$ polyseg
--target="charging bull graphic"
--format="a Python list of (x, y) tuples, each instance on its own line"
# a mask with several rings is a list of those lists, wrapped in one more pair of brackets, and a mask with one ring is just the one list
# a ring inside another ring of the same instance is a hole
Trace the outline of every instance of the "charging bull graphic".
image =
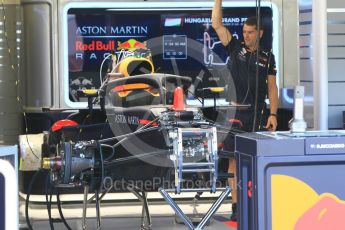
[(319, 194), (305, 182), (293, 177), (285, 175), (278, 175), (272, 175), (272, 230), (329, 230), (327, 229), (337, 230), (345, 229), (345, 201), (343, 201), (333, 194), (327, 193)]
[(133, 51), (137, 49), (147, 49), (147, 47), (146, 42), (141, 42), (134, 39), (130, 39), (124, 42), (118, 42), (118, 45), (117, 50), (121, 50), (122, 49), (126, 50)]
[(295, 226), (295, 230), (302, 230), (307, 229), (320, 230), (331, 229), (336, 230), (345, 229), (345, 222), (344, 218), (345, 212), (345, 202), (340, 200), (332, 194), (323, 194), (317, 202), (306, 212), (300, 217)]

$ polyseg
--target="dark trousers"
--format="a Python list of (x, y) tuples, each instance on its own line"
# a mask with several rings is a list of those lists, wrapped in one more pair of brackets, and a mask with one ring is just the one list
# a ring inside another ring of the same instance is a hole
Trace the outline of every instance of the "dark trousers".
[(253, 127), (254, 121), (254, 109), (251, 108), (247, 109), (237, 110), (236, 113), (235, 118), (241, 121), (242, 125), (242, 129), (240, 130), (247, 132), (251, 132), (262, 131), (266, 125), (267, 119), (267, 115), (266, 111), (263, 106), (262, 108), (257, 110), (256, 116), (255, 127)]
[[(224, 150), (231, 152), (235, 151), (234, 146), (235, 148), (235, 140), (234, 135), (238, 132), (253, 132), (254, 116), (254, 109), (250, 108), (240, 108), (242, 109), (237, 109), (235, 115), (235, 119), (240, 121), (242, 125), (233, 125), (234, 129), (233, 132), (229, 133), (226, 137), (224, 141)], [(264, 105), (260, 107), (258, 108), (261, 108), (257, 111), (256, 116), (256, 124), (254, 128), (254, 131), (264, 131), (265, 129), (266, 124), (267, 120), (267, 112)]]

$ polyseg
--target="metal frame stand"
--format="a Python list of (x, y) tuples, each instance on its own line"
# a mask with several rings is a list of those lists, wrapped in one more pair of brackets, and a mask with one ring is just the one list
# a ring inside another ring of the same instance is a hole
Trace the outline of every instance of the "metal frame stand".
[(179, 128), (169, 132), (169, 136), (173, 144), (173, 153), (169, 158), (174, 162), (175, 182), (176, 193), (180, 193), (183, 189), (184, 174), (199, 173), (209, 173), (210, 179), (210, 187), (211, 192), (216, 192), (216, 183), (218, 176), (218, 162), (217, 139), (217, 132), (215, 127), (210, 128)]
[(100, 203), (102, 199), (110, 190), (111, 189), (109, 189), (101, 194), (101, 197), (98, 190), (96, 190), (95, 194), (90, 198), (88, 199), (89, 190), (89, 186), (88, 185), (84, 185), (84, 192), (83, 203), (82, 222), (82, 229), (85, 230), (87, 229), (86, 219), (87, 209), (87, 205), (93, 201), (96, 197), (97, 195), (96, 204), (96, 212), (97, 226), (97, 230), (98, 230), (102, 229), (101, 224)]
[(82, 229), (85, 230), (87, 229), (86, 222), (86, 217), (87, 207), (88, 199), (89, 187), (90, 186), (86, 185), (84, 187), (83, 207), (82, 220)]
[[(229, 194), (231, 191), (230, 187), (218, 189), (216, 188), (216, 184), (218, 176), (218, 160), (217, 137), (217, 132), (215, 127), (211, 127), (207, 128), (178, 128), (169, 132), (169, 137), (173, 144), (173, 154), (169, 157), (174, 163), (175, 180), (174, 189), (168, 189), (160, 188), (159, 191), (162, 196), (184, 223), (190, 230), (201, 230), (207, 225), (212, 217)], [(209, 192), (214, 193), (217, 191), (223, 191), (218, 198), (203, 217), (196, 227), (191, 220), (179, 207), (168, 193), (170, 192), (179, 194), (182, 192)], [(184, 176), (192, 173), (209, 173), (210, 183), (209, 188), (202, 187), (198, 188), (183, 188), (183, 184), (186, 178), (189, 178)]]
[[(166, 201), (179, 216), (188, 228), (188, 229), (193, 230), (201, 230), (206, 226), (208, 222), (213, 216), (223, 202), (229, 194), (231, 192), (231, 188), (228, 185), (226, 188), (222, 189), (217, 189), (217, 191), (219, 191), (223, 190), (219, 197), (218, 198), (212, 205), (205, 215), (202, 218), (200, 223), (196, 226), (195, 227), (189, 217), (188, 218), (168, 193), (172, 192), (176, 193), (174, 189), (166, 189), (160, 188), (159, 191), (160, 193)], [(205, 189), (182, 189), (181, 192), (191, 192), (204, 191), (208, 191)]]
[[(192, 208), (193, 206), (193, 211), (191, 214), (187, 214), (187, 215), (190, 219), (194, 225), (201, 222), (203, 215), (203, 213), (199, 213), (197, 206), (199, 206), (198, 201), (199, 203), (200, 196), (204, 193), (202, 192), (197, 192), (197, 193), (193, 199)], [(175, 212), (175, 223), (181, 224), (185, 224), (184, 223)], [(212, 219), (205, 225), (209, 226), (212, 221)]]
[(144, 191), (139, 191), (141, 190), (131, 185), (128, 185), (127, 188), (130, 191), (142, 202), (142, 208), (141, 225), (141, 229), (145, 230), (149, 230), (152, 228), (152, 224), (151, 217), (149, 211), (147, 197), (147, 193)]
[(97, 226), (97, 230), (101, 230), (102, 226), (101, 228), (101, 221), (100, 208), (100, 204), (101, 198), (99, 196), (99, 190), (96, 190), (96, 194), (95, 192), (96, 198), (96, 212)]

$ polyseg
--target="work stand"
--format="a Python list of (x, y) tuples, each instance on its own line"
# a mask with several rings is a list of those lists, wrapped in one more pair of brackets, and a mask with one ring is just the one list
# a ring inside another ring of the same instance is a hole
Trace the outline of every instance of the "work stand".
[(145, 191), (141, 191), (137, 188), (133, 186), (129, 185), (128, 184), (127, 189), (135, 195), (142, 203), (142, 208), (141, 225), (141, 229), (144, 230), (150, 230), (152, 227), (152, 222), (151, 217), (149, 211), (147, 198), (147, 194)]
[[(134, 186), (128, 184), (127, 189), (135, 195), (142, 203), (141, 229), (144, 230), (149, 230), (152, 228), (152, 224), (151, 217), (149, 211), (147, 197), (147, 193), (144, 191), (142, 191)], [(101, 196), (99, 196), (98, 192), (90, 198), (88, 199), (89, 190), (89, 186), (85, 184), (84, 189), (83, 214), (82, 215), (82, 229), (85, 230), (87, 229), (86, 223), (86, 219), (87, 205), (93, 201), (96, 197), (99, 197), (96, 201), (96, 212), (97, 226), (97, 230), (101, 230), (102, 229), (101, 225), (100, 204), (101, 199), (109, 192), (109, 190), (104, 192)]]
[[(171, 189), (166, 189), (160, 188), (159, 191), (165, 200), (171, 207), (184, 223), (190, 230), (199, 230), (204, 229), (204, 228), (209, 222), (215, 213), (221, 205), (223, 202), (228, 196), (231, 191), (231, 188), (227, 186), (227, 187), (220, 189), (215, 190), (218, 191), (222, 191), (222, 192), (218, 198), (212, 205), (205, 215), (203, 216), (201, 220), (197, 226), (195, 226), (190, 218), (184, 213), (173, 199), (169, 194), (170, 193), (175, 193), (176, 191), (177, 190)], [(210, 190), (204, 189), (181, 189), (181, 192), (205, 192)]]

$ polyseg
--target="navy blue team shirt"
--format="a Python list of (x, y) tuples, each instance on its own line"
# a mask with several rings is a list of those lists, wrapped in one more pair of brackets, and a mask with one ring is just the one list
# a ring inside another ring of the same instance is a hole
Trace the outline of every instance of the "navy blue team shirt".
[(232, 39), (226, 47), (226, 49), (230, 58), (228, 65), (231, 73), (236, 91), (236, 99), (232, 99), (236, 102), (240, 104), (249, 104), (254, 106), (255, 102), (255, 93), (256, 71), (256, 67), (257, 53), (259, 53), (259, 59), (258, 96), (258, 101), (259, 109), (264, 106), (268, 91), (267, 86), (267, 75), (271, 75), (276, 76), (276, 68), (275, 59), (273, 53), (269, 51), (262, 49), (258, 52), (257, 51), (251, 52), (247, 50), (245, 44), (239, 40), (233, 37)]

